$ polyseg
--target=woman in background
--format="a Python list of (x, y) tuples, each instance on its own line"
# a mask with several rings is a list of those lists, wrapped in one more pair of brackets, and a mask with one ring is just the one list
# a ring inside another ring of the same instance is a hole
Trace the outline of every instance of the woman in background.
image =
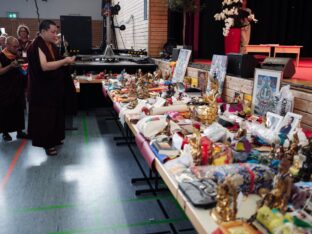
[(30, 31), (27, 25), (22, 24), (18, 26), (17, 31), (17, 35), (20, 47), (21, 55), (24, 59), (27, 59), (27, 51), (32, 41), (30, 39)]

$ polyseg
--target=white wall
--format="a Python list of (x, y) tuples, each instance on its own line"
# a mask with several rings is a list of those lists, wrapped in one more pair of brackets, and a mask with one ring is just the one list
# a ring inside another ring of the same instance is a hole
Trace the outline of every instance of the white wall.
[[(71, 15), (91, 16), (93, 20), (102, 20), (101, 11), (101, 0), (49, 0), (43, 1), (41, 0), (37, 0), (39, 9), (40, 19), (59, 19), (61, 15)], [(19, 12), (19, 18), (37, 18), (36, 10), (34, 0), (0, 0), (0, 17), (6, 17), (7, 12)], [(135, 0), (126, 0), (131, 2)]]
[(125, 24), (126, 28), (125, 32), (118, 29), (116, 29), (116, 34), (118, 46), (121, 49), (127, 48), (128, 49), (132, 48), (137, 49), (144, 49), (148, 50), (148, 18), (149, 0), (147, 2), (147, 20), (144, 20), (144, 0), (113, 0), (112, 2), (118, 3), (119, 1), (121, 8), (119, 15), (115, 16), (115, 20), (114, 24), (117, 25), (117, 21), (119, 25)]

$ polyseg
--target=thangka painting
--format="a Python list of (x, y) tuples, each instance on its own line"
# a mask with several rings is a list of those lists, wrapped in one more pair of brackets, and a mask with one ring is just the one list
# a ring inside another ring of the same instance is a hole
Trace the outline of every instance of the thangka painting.
[(275, 112), (275, 107), (274, 96), (279, 92), (280, 86), (280, 81), (282, 76), (282, 72), (280, 71), (269, 70), (261, 69), (256, 69), (255, 74), (253, 94), (252, 109), (253, 114), (261, 116), (266, 116), (264, 115), (268, 112)]
[[(223, 55), (213, 55), (211, 66), (209, 73), (209, 76), (217, 80), (218, 86), (218, 93), (221, 95), (223, 91), (223, 87), (226, 74), (227, 66), (227, 56)], [(208, 79), (207, 92), (208, 93), (210, 93), (211, 89), (211, 79)]]
[(191, 50), (181, 49), (179, 55), (176, 66), (174, 72), (172, 80), (173, 83), (182, 82), (183, 82), (185, 75), (186, 71), (189, 61), (191, 54)]

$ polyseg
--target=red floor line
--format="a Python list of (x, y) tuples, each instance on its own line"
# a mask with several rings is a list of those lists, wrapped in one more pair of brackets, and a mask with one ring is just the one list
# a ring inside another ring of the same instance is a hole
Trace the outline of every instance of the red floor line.
[(0, 182), (0, 192), (4, 189), (12, 173), (19, 158), (27, 142), (27, 140), (25, 139), (23, 139), (19, 147), (16, 152), (10, 165), (5, 176), (4, 177)]

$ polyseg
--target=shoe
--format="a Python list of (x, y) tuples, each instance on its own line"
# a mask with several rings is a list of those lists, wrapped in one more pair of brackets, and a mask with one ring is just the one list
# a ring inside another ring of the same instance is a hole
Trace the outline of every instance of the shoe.
[(29, 135), (21, 131), (18, 131), (16, 137), (18, 139), (29, 139)]
[(9, 133), (3, 133), (3, 140), (6, 141), (12, 141), (12, 138)]
[(52, 148), (45, 148), (45, 151), (48, 156), (56, 156), (57, 155), (57, 151), (55, 147), (50, 147)]

